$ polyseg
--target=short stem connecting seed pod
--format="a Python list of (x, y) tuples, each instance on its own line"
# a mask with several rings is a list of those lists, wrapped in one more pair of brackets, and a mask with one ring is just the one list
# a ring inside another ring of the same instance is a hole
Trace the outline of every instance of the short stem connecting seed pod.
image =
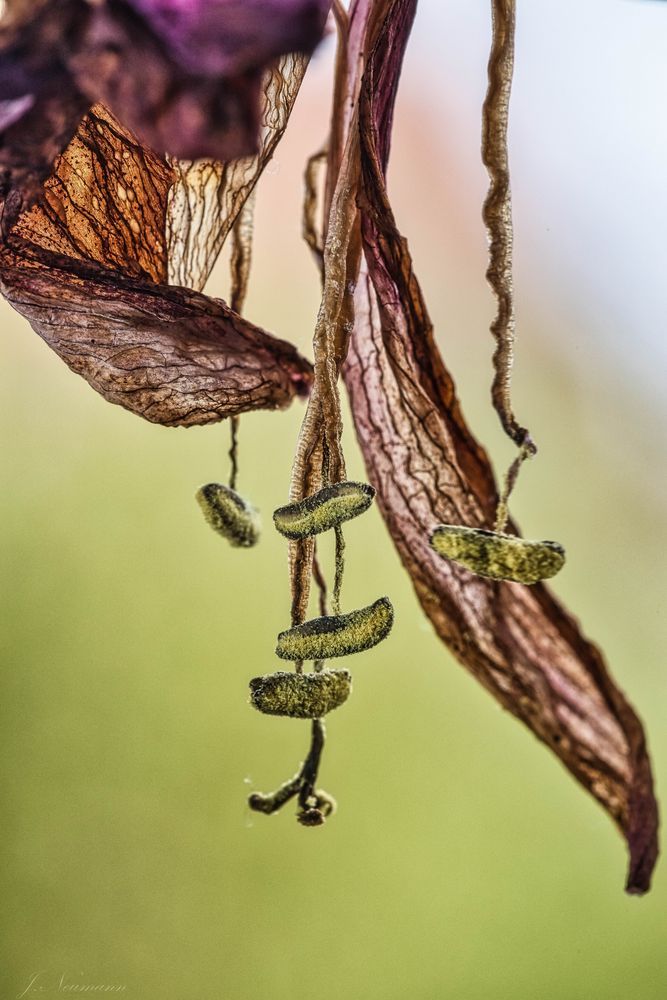
[(440, 555), (465, 567), (477, 575), (493, 579), (515, 582), (531, 585), (555, 575), (565, 563), (565, 551), (561, 545), (553, 541), (538, 541), (528, 540), (515, 536), (483, 529), (452, 525), (440, 525), (434, 529), (430, 537), (430, 545)]

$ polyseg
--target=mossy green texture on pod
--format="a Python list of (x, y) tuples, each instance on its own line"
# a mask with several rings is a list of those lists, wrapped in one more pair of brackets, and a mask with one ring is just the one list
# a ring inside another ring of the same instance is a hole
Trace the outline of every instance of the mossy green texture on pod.
[(564, 566), (566, 556), (563, 547), (554, 541), (538, 541), (528, 540), (512, 535), (464, 526), (440, 525), (434, 529), (430, 537), (430, 545), (440, 555), (462, 565), (477, 575), (498, 580), (510, 581), (530, 585), (553, 576)]
[(303, 660), (320, 660), (343, 656), (363, 651), (376, 645), (389, 635), (393, 622), (393, 608), (388, 598), (383, 597), (367, 607), (345, 614), (315, 618), (280, 633), (275, 653), (281, 658), (294, 661)]
[(262, 713), (270, 715), (285, 716), (302, 719), (315, 719), (320, 718), (344, 703), (351, 693), (351, 674), (346, 670), (324, 670), (319, 672), (303, 673), (280, 671), (267, 675), (254, 678), (250, 681), (251, 704)]
[(336, 527), (366, 511), (373, 502), (375, 491), (369, 484), (359, 482), (345, 481), (324, 487), (316, 493), (300, 501), (278, 508), (273, 515), (275, 527), (281, 534), (290, 539), (301, 539), (319, 534)]
[(258, 542), (261, 529), (261, 523), (258, 511), (234, 490), (220, 483), (210, 483), (200, 487), (195, 496), (207, 521), (214, 530), (236, 547), (252, 547)]

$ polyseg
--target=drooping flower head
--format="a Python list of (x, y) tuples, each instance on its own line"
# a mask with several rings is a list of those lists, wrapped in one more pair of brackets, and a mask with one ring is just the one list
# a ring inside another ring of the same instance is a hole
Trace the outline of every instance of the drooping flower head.
[[(328, 4), (322, 0), (41, 0), (9, 3), (9, 18), (0, 32), (0, 288), (38, 334), (104, 397), (165, 426), (210, 423), (259, 407), (286, 406), (295, 397), (309, 395), (292, 474), (290, 504), (276, 513), (290, 547), (292, 625), (279, 638), (279, 655), (313, 658), (321, 680), (261, 679), (259, 704), (307, 719), (349, 696), (349, 675), (322, 672), (321, 658), (362, 651), (386, 636), (394, 619), (386, 597), (360, 610), (341, 615), (342, 521), (366, 509), (365, 502), (348, 507), (338, 382), (344, 380), (372, 490), (425, 613), (450, 651), (508, 711), (530, 728), (604, 807), (626, 837), (630, 856), (627, 890), (646, 892), (657, 854), (657, 808), (641, 721), (608, 672), (599, 650), (541, 581), (529, 586), (510, 580), (502, 567), (526, 555), (514, 523), (506, 534), (507, 491), (499, 491), (486, 452), (470, 433), (456, 396), (456, 388), (436, 345), (425, 302), (385, 188), (394, 101), (417, 0), (354, 0), (347, 11), (335, 3), (341, 57), (337, 61), (330, 143), (309, 167), (305, 233), (321, 268), (322, 300), (314, 335), (314, 364), (240, 315), (249, 269), (249, 214), (254, 187), (284, 130), (308, 60), (288, 54), (310, 52), (322, 34)], [(500, 235), (491, 276), (505, 318), (495, 328), (499, 371), (511, 355), (510, 232), (505, 137), (513, 29), (513, 0), (494, 0), (494, 57), (490, 68), (491, 197), (484, 213)], [(301, 823), (319, 826), (333, 810), (332, 799), (314, 785), (325, 734), (320, 718), (313, 718), (311, 749), (300, 772), (271, 795), (255, 793), (250, 805), (270, 813), (298, 795)], [(313, 537), (326, 528), (337, 532), (334, 613), (305, 622), (313, 578), (327, 604)], [(231, 238), (234, 288), (231, 305), (201, 293), (225, 239)], [(443, 558), (430, 543), (437, 525), (461, 525), (476, 545), (473, 560)], [(530, 443), (512, 415), (507, 380), (496, 378), (494, 395), (507, 430), (526, 449)], [(313, 169), (326, 160), (327, 180), (319, 203)], [(493, 573), (478, 539), (493, 535)], [(529, 584), (547, 575), (541, 570), (511, 577)], [(551, 568), (563, 565), (561, 547), (549, 548)]]

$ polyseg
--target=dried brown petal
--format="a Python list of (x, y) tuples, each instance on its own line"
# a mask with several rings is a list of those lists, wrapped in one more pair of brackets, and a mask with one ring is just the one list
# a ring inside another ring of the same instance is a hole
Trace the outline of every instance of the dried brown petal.
[(26, 101), (24, 114), (10, 122), (0, 135), (0, 242), (7, 236), (21, 212), (28, 208), (41, 197), (43, 181), (50, 175), (55, 158), (72, 138), (79, 122), (88, 108), (88, 101), (64, 80), (58, 87), (56, 93), (31, 99), (30, 105)]
[(257, 155), (226, 162), (199, 160), (193, 162), (172, 160), (175, 180), (170, 192), (167, 216), (167, 239), (169, 254), (169, 282), (188, 286), (201, 291), (232, 228), (282, 137), (308, 64), (306, 57), (289, 55), (282, 58), (266, 78), (263, 89), (263, 110)]
[(269, 335), (231, 310), (225, 303), (183, 288), (166, 286), (167, 263), (164, 231), (168, 188), (173, 175), (165, 160), (148, 151), (102, 107), (97, 105), (83, 121), (46, 184), (42, 201), (20, 217), (0, 251), (0, 281), (4, 295), (66, 363), (104, 397), (153, 422), (185, 426), (213, 422), (251, 409), (284, 407), (297, 395), (307, 393), (311, 367), (291, 345)]
[(54, 173), (45, 184), (43, 200), (20, 218), (12, 233), (12, 239), (22, 239), (35, 246), (80, 261), (94, 262), (130, 276), (144, 277), (153, 282), (165, 282), (167, 278), (167, 255), (164, 231), (167, 196), (173, 178), (165, 160), (139, 144), (134, 136), (120, 125), (102, 105), (96, 105), (82, 121), (77, 132), (58, 161)]
[(305, 394), (310, 380), (310, 366), (289, 343), (276, 339), (233, 312), (222, 302), (185, 289), (141, 282), (101, 268), (81, 265), (74, 272), (71, 261), (41, 252), (37, 257), (4, 251), (0, 259), (0, 287), (6, 298), (63, 360), (105, 398), (151, 421), (171, 426), (187, 426), (210, 423), (251, 409), (284, 407), (298, 394)]
[(499, 702), (530, 728), (601, 803), (623, 832), (631, 855), (626, 889), (640, 893), (648, 890), (657, 852), (657, 811), (644, 735), (639, 718), (609, 675), (598, 649), (582, 635), (576, 622), (541, 583), (533, 587), (487, 581), (439, 558), (429, 547), (429, 533), (439, 521), (485, 527), (491, 524), (498, 497), (489, 460), (466, 426), (457, 401), (454, 384), (439, 355), (405, 240), (398, 233), (387, 197), (384, 180), (394, 94), (416, 0), (393, 0), (366, 68), (360, 100), (363, 184), (360, 199), (367, 272), (357, 286), (355, 329), (344, 373), (351, 399), (357, 433), (382, 513), (427, 615), (448, 647)]

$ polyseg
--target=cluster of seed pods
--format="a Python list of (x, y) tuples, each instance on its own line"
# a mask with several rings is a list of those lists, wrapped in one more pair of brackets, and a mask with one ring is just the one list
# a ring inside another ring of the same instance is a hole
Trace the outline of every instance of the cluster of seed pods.
[[(253, 793), (248, 804), (255, 812), (274, 813), (293, 797), (298, 796), (298, 821), (307, 826), (321, 825), (336, 807), (333, 798), (314, 786), (324, 741), (323, 717), (344, 703), (352, 691), (352, 679), (349, 670), (325, 668), (326, 661), (370, 649), (387, 637), (393, 624), (393, 609), (388, 597), (382, 597), (370, 605), (344, 614), (324, 615), (304, 622), (279, 633), (275, 651), (277, 656), (294, 664), (294, 671), (281, 670), (250, 680), (250, 702), (257, 710), (268, 715), (311, 720), (312, 732), (310, 752), (298, 773), (272, 793)], [(285, 537), (292, 540), (306, 539), (334, 529), (367, 510), (373, 502), (375, 491), (365, 483), (345, 481), (327, 486), (303, 500), (277, 509), (273, 517), (276, 529)], [(208, 523), (234, 546), (254, 545), (259, 535), (259, 522), (256, 510), (229, 487), (208, 483), (196, 495)], [(313, 661), (313, 671), (303, 672), (304, 661)]]
[[(335, 809), (335, 799), (315, 786), (325, 737), (323, 717), (346, 702), (353, 687), (349, 670), (325, 668), (326, 661), (370, 649), (389, 635), (393, 622), (393, 608), (388, 598), (383, 596), (369, 606), (346, 613), (327, 614), (299, 623), (278, 634), (275, 655), (294, 664), (294, 670), (281, 670), (250, 680), (250, 703), (263, 714), (311, 721), (311, 749), (297, 774), (271, 793), (253, 793), (248, 800), (252, 810), (271, 815), (296, 796), (298, 803), (297, 820), (305, 826), (319, 826)], [(557, 574), (565, 562), (565, 552), (557, 542), (526, 540), (497, 529), (493, 531), (459, 525), (441, 524), (431, 532), (430, 543), (435, 552), (481, 577), (530, 585)], [(339, 531), (342, 524), (368, 510), (376, 492), (366, 483), (347, 481), (329, 485), (303, 500), (278, 508), (273, 515), (274, 526), (288, 540), (304, 540), (330, 530)], [(215, 531), (237, 547), (252, 547), (260, 537), (259, 512), (231, 487), (212, 482), (198, 489), (196, 497), (208, 522)], [(313, 661), (313, 670), (304, 673), (303, 662)]]

